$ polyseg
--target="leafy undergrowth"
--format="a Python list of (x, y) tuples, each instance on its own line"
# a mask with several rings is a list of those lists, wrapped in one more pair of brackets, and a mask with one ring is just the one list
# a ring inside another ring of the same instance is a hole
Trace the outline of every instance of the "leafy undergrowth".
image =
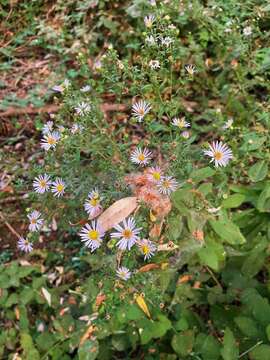
[[(67, 76), (46, 93), (43, 101), (50, 99), (54, 110), (45, 123), (39, 115), (30, 126), (25, 141), (24, 161), (20, 167), (6, 155), (8, 147), (1, 154), (9, 187), (22, 193), (24, 223), (11, 226), (2, 209), (0, 218), (18, 243), (18, 250), (14, 254), (3, 251), (1, 255), (0, 286), (1, 323), (0, 356), (4, 359), (80, 359), (125, 359), (268, 360), (270, 356), (270, 309), (269, 278), (270, 232), (269, 127), (269, 6), (260, 1), (192, 2), (135, 0), (124, 2), (101, 1), (56, 3), (43, 22), (33, 22), (33, 32), (39, 31), (33, 46), (42, 45), (53, 54), (61, 46), (76, 55), (76, 76)], [(44, 18), (47, 4), (33, 2), (28, 9), (24, 3), (13, 4)], [(66, 32), (56, 36), (52, 29), (62, 28), (64, 20)], [(47, 21), (54, 12), (55, 21), (49, 32)], [(12, 50), (12, 42), (4, 53)]]

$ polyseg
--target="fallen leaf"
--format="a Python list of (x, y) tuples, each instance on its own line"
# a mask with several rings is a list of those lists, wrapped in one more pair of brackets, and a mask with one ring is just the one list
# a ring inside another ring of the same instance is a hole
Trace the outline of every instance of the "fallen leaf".
[(116, 225), (118, 224), (130, 215), (137, 207), (137, 197), (127, 197), (117, 201), (106, 210), (99, 216), (98, 221), (103, 230), (106, 231), (112, 228)]
[(47, 289), (43, 287), (41, 289), (42, 293), (49, 305), (50, 307), (51, 305), (51, 295)]
[(161, 267), (159, 265), (154, 263), (150, 263), (150, 264), (145, 265), (141, 267), (138, 271), (139, 272), (147, 272), (151, 270), (158, 269)]
[(144, 299), (141, 295), (136, 295), (135, 298), (137, 304), (140, 308), (146, 315), (147, 317), (151, 319), (151, 316), (147, 305)]

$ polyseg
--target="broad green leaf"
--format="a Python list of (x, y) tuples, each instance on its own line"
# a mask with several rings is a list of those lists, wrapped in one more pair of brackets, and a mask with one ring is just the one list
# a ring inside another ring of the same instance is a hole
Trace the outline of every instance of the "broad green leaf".
[(193, 180), (192, 181), (196, 183), (206, 179), (207, 178), (214, 175), (215, 174), (215, 170), (213, 168), (209, 167), (204, 167), (206, 168), (197, 169), (192, 172), (189, 177)]
[(99, 345), (98, 341), (94, 340), (86, 340), (79, 348), (78, 352), (78, 356), (79, 360), (93, 360), (97, 358), (99, 351)]
[(268, 171), (268, 165), (266, 161), (262, 160), (263, 161), (259, 161), (256, 163), (249, 169), (248, 174), (249, 178), (254, 182), (262, 181), (267, 175)]
[(269, 360), (270, 358), (270, 346), (268, 345), (263, 344), (258, 346), (255, 349), (250, 352), (250, 359), (253, 360)]
[(200, 333), (196, 338), (195, 345), (195, 349), (194, 349), (197, 353), (201, 354), (202, 360), (219, 360), (220, 358), (220, 348), (221, 348), (219, 343), (213, 336), (204, 334), (205, 333)]
[(239, 354), (239, 350), (236, 344), (236, 341), (233, 334), (231, 330), (227, 327), (225, 330), (225, 333), (223, 341), (223, 347), (221, 350), (221, 354), (223, 359), (226, 360), (234, 360), (238, 359)]
[(244, 316), (239, 316), (234, 319), (234, 320), (238, 327), (244, 335), (245, 335), (251, 338), (257, 338), (259, 335), (258, 326), (254, 320), (248, 317)]
[(210, 224), (213, 229), (223, 240), (232, 245), (238, 245), (243, 244), (247, 241), (246, 240), (242, 234), (238, 226), (233, 223), (232, 221), (228, 220), (219, 220), (213, 221), (215, 220), (209, 220)]
[(232, 194), (234, 195), (230, 195), (228, 198), (223, 200), (222, 205), (223, 208), (236, 208), (240, 206), (245, 200), (245, 195), (241, 194)]
[(216, 241), (210, 240), (212, 241), (207, 241), (205, 246), (198, 251), (198, 255), (200, 259), (202, 264), (211, 267), (213, 270), (218, 271), (225, 258), (225, 252), (223, 247), (221, 244), (214, 242)]
[(177, 354), (181, 356), (188, 356), (192, 351), (194, 343), (194, 333), (191, 329), (186, 331), (182, 332), (173, 336), (172, 341), (171, 343), (172, 347)]

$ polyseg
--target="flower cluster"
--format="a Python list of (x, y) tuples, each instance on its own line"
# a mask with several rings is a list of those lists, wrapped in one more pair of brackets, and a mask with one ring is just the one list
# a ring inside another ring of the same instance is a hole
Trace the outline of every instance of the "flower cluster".
[(34, 179), (33, 186), (35, 192), (41, 194), (42, 194), (50, 190), (53, 194), (55, 196), (59, 197), (63, 195), (65, 191), (66, 186), (64, 180), (60, 178), (56, 178), (56, 180), (55, 181), (51, 181), (49, 175), (45, 174), (44, 175), (40, 175)]

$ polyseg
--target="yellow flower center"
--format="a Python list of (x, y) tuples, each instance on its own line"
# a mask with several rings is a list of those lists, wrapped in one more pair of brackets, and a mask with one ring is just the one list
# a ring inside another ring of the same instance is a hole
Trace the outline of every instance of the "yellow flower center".
[(218, 151), (217, 150), (214, 154), (214, 156), (215, 160), (219, 161), (220, 160), (223, 158), (223, 153)]
[(122, 236), (128, 239), (132, 237), (132, 231), (130, 229), (126, 229), (122, 232)]
[(56, 187), (56, 188), (58, 192), (62, 192), (64, 189), (64, 185), (62, 184), (58, 184)]
[(145, 155), (144, 154), (140, 154), (138, 157), (138, 158), (140, 161), (144, 161), (145, 159)]
[(145, 113), (145, 112), (143, 108), (142, 108), (138, 110), (138, 112), (142, 117)]
[(147, 245), (143, 245), (142, 247), (142, 251), (144, 255), (146, 255), (150, 253), (150, 249)]
[(45, 188), (47, 184), (45, 180), (40, 180), (40, 184), (39, 182), (40, 186), (40, 187)]
[(93, 198), (89, 200), (90, 205), (95, 206), (97, 206), (99, 202), (99, 199), (97, 198)]
[(56, 139), (52, 137), (48, 137), (47, 141), (49, 145), (53, 145), (56, 144)]
[(178, 125), (179, 128), (183, 128), (185, 125), (185, 124), (184, 120), (180, 119), (182, 120), (179, 120), (177, 125)]
[(31, 219), (31, 223), (34, 224), (38, 223), (37, 222), (37, 220), (35, 219)]
[(93, 240), (97, 240), (99, 236), (99, 234), (97, 230), (90, 230), (88, 233), (88, 235), (89, 239)]
[(169, 188), (170, 186), (170, 182), (166, 180), (164, 180), (162, 184), (164, 188)]
[(159, 179), (160, 181), (161, 176), (162, 175), (158, 172), (153, 172), (152, 175), (154, 179), (158, 181)]

